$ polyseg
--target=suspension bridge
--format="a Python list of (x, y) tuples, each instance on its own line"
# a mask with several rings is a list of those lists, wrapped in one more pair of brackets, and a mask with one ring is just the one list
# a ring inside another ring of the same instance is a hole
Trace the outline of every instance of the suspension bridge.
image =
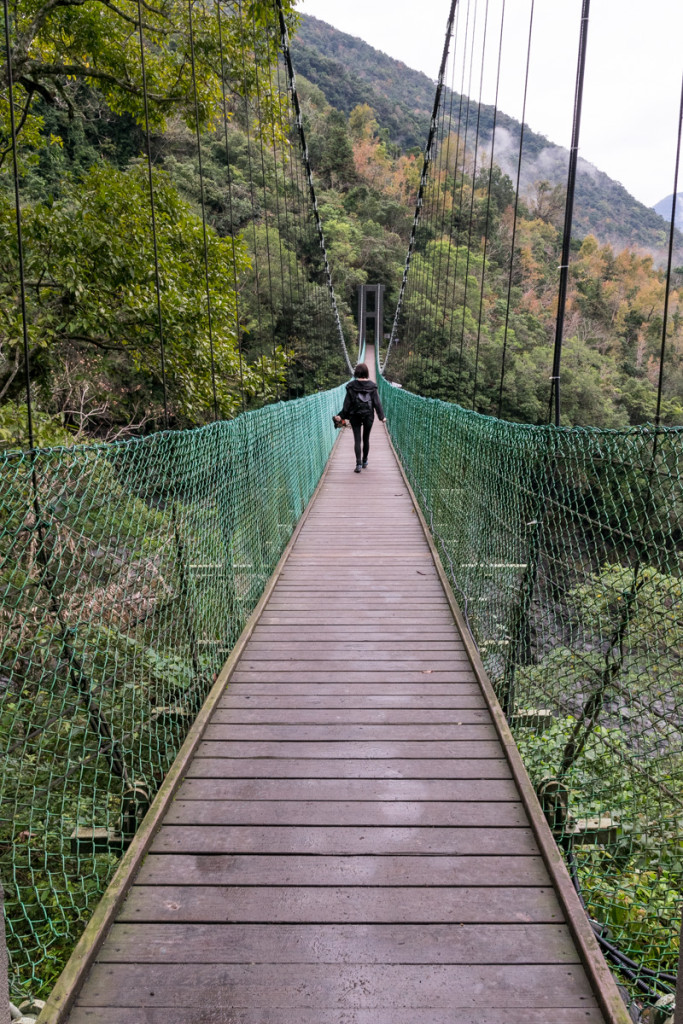
[[(383, 333), (383, 285), (359, 289), (357, 351), (376, 377), (388, 423), (373, 426), (369, 467), (355, 475), (351, 431), (333, 429), (352, 362), (348, 311), (335, 292), (289, 40), (288, 7), (189, 3), (177, 32), (196, 142), (202, 216), (193, 233), (205, 321), (196, 363), (206, 375), (200, 427), (179, 430), (194, 367), (180, 366), (164, 255), (169, 203), (155, 172), (146, 61), (156, 61), (164, 35), (138, 3), (135, 36), (150, 234), (145, 323), (159, 398), (159, 430), (131, 439), (48, 447), (37, 443), (31, 364), (35, 338), (30, 292), (36, 245), (22, 199), (21, 118), (15, 119), (13, 31), (5, 0), (6, 63), (18, 286), (15, 297), (25, 383), (26, 443), (1, 452), (2, 580), (0, 735), (3, 745), (0, 875), (5, 891), (8, 941), (16, 987), (46, 996), (39, 1024), (294, 1024), (568, 1024), (633, 1021), (675, 991), (680, 917), (683, 755), (681, 744), (681, 443), (683, 429), (663, 423), (666, 346), (671, 332), (676, 198), (664, 270), (656, 413), (652, 424), (610, 430), (561, 426), (560, 380), (589, 3), (583, 0), (576, 89), (547, 423), (518, 424), (502, 419), (514, 287), (519, 173), (515, 186), (496, 381), (483, 377), (489, 339), (483, 317), (495, 144), (495, 116), (488, 168), (478, 166), (480, 107), (453, 90), (458, 58), (472, 81), (476, 16), (488, 17), (488, 5), (452, 2), (406, 261), (390, 334)], [(216, 277), (205, 195), (200, 76), (212, 44), (230, 202), (224, 278)], [(453, 402), (425, 398), (397, 385), (434, 362), (437, 336), (453, 360)], [(226, 386), (227, 334), (234, 340), (233, 393)], [(484, 387), (493, 395), (496, 417), (477, 411)], [(488, 175), (475, 212), (475, 179)], [(248, 194), (252, 221), (236, 212)]]

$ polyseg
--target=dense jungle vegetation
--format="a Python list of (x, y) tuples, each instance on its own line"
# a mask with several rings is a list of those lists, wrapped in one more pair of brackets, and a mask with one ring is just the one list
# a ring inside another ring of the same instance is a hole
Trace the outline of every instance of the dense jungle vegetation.
[[(15, 56), (21, 145), (21, 191), (32, 368), (40, 443), (144, 433), (162, 426), (161, 377), (138, 54), (113, 11), (94, 21), (90, 3), (75, 9), (58, 4), (32, 36), (18, 39)], [(250, 406), (340, 381), (343, 368), (331, 318), (325, 329), (329, 347), (313, 349), (316, 301), (302, 296), (294, 306), (284, 300), (287, 283), (301, 275), (326, 297), (320, 262), (290, 144), (260, 145), (275, 130), (278, 75), (257, 105), (253, 55), (263, 46), (274, 66), (277, 34), (270, 30), (244, 54), (244, 40), (227, 38), (229, 122), (223, 138), (217, 38), (213, 21), (197, 9), (198, 79), (205, 197), (209, 224), (208, 267), (212, 296), (212, 339), (207, 321), (197, 148), (187, 56), (165, 49), (162, 22), (147, 28), (158, 53), (148, 69), (163, 315), (168, 348), (170, 406), (173, 426), (193, 425), (210, 419), (210, 340), (214, 347), (220, 415), (230, 417), (242, 408), (242, 391)], [(400, 137), (395, 119), (404, 109), (356, 103), (351, 85), (331, 103), (320, 87), (298, 78), (321, 213), (347, 338), (352, 337), (356, 286), (366, 281), (386, 284), (386, 331), (397, 296), (421, 166), (417, 137), (426, 83), (405, 89), (404, 102), (417, 116), (414, 134)], [(637, 249), (616, 249), (591, 233), (574, 244), (564, 367), (565, 422), (606, 426), (642, 423), (653, 418), (664, 283), (653, 257)], [(479, 323), (479, 289), (453, 277), (432, 303), (400, 382), (427, 395), (470, 402), (470, 345), (474, 329), (481, 335), (482, 377), (475, 403), (483, 412), (494, 412), (509, 261), (513, 192), (509, 176), (494, 166), (485, 268), (470, 258), (472, 283), (485, 273), (485, 298)], [(544, 421), (563, 206), (562, 186), (540, 179), (527, 187), (519, 208), (503, 416), (529, 422)], [(0, 176), (0, 222), (2, 234), (0, 357), (0, 442), (14, 444), (23, 441), (22, 355), (13, 197), (4, 100), (5, 139)], [(447, 173), (437, 187), (466, 211), (474, 187), (474, 224), (451, 217), (451, 240), (463, 244), (465, 233), (481, 248), (489, 181), (481, 155), (473, 180), (471, 152), (456, 188)], [(671, 303), (664, 422), (683, 423), (683, 345), (679, 308), (680, 269)], [(301, 57), (304, 68), (316, 74), (327, 50), (349, 38), (304, 18)], [(370, 99), (384, 93), (393, 102), (389, 57), (368, 63), (367, 46), (356, 41)], [(416, 268), (441, 260), (449, 238), (435, 233), (426, 219)], [(266, 5), (253, 2), (254, 24), (263, 27)], [(545, 141), (529, 132), (528, 145), (534, 153)]]

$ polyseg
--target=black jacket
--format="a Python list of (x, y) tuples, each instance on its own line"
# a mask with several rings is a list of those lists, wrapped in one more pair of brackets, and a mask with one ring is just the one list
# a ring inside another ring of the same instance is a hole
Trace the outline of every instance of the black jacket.
[(368, 404), (369, 416), (362, 417), (373, 422), (374, 418), (374, 411), (376, 411), (381, 421), (385, 418), (376, 383), (368, 379), (353, 379), (346, 387), (346, 394), (344, 403), (340, 414), (343, 419), (355, 418), (359, 415), (355, 410), (355, 394), (362, 392), (370, 395), (372, 402)]

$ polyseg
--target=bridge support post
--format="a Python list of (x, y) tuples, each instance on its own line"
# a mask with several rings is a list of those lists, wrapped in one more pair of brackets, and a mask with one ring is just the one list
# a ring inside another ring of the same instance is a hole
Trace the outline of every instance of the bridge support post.
[(683, 1024), (683, 921), (682, 919), (681, 936), (679, 954), (679, 962), (677, 978), (674, 1024)]
[(4, 909), (4, 895), (1, 882), (0, 883), (0, 1024), (10, 1024), (9, 991), (8, 968), (8, 958), (7, 954)]

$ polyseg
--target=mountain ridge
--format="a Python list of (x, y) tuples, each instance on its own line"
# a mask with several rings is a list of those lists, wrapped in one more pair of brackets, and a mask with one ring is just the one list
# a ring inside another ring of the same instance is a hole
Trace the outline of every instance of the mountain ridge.
[[(330, 104), (348, 115), (357, 104), (367, 103), (375, 112), (390, 141), (404, 150), (425, 146), (433, 105), (435, 82), (426, 75), (383, 53), (359, 38), (340, 31), (309, 15), (303, 15), (296, 35), (291, 42), (296, 70), (321, 90)], [(633, 248), (649, 253), (659, 265), (665, 261), (670, 226), (657, 210), (640, 203), (623, 185), (580, 157), (574, 216), (574, 233), (579, 239), (593, 233), (602, 244), (610, 244), (617, 250)], [(521, 124), (516, 118), (483, 103), (479, 112), (474, 101), (463, 98), (463, 118), (467, 117), (467, 105), (469, 101), (470, 124), (479, 119), (479, 146), (485, 150), (491, 143), (495, 115), (496, 121), (494, 159), (504, 172), (516, 179)], [(521, 191), (528, 195), (538, 181), (548, 181), (551, 186), (566, 187), (568, 151), (525, 125), (521, 183)], [(676, 262), (683, 262), (683, 234), (676, 232)], [(459, 107), (460, 94), (452, 93), (452, 104)]]

